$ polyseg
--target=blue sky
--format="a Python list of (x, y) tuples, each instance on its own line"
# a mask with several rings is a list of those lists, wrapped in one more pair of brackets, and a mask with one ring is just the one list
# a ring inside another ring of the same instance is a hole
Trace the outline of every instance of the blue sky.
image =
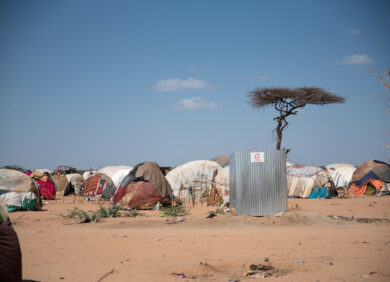
[(385, 160), (384, 145), (390, 143), (389, 115), (386, 106), (377, 98), (387, 93), (380, 81), (367, 70), (382, 71), (390, 62), (389, 15), (390, 1), (84, 1), (37, 1), (0, 1), (0, 165), (16, 164), (28, 168), (54, 168), (59, 164), (71, 165), (81, 169), (102, 167), (108, 165), (133, 165), (146, 160), (156, 161), (161, 165), (176, 166), (191, 160), (206, 159), (238, 150), (251, 148), (274, 149), (276, 142), (273, 135), (275, 111), (271, 109), (254, 110), (248, 104), (246, 94), (256, 87), (288, 87), (317, 86), (348, 99), (345, 105), (308, 106), (289, 120), (290, 124), (283, 137), (282, 146), (293, 150), (288, 155), (289, 162), (315, 165), (343, 162), (358, 165), (369, 159)]

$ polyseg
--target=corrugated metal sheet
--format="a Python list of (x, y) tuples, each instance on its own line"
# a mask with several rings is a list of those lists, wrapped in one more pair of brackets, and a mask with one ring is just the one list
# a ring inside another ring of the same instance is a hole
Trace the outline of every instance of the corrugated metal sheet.
[[(230, 183), (229, 187), (230, 207), (235, 208), (237, 215), (268, 216), (287, 210), (286, 168), (286, 156), (285, 151), (273, 150), (275, 151), (248, 150), (246, 151), (237, 151), (231, 154), (230, 163)], [(264, 152), (264, 162), (251, 162), (250, 152)]]

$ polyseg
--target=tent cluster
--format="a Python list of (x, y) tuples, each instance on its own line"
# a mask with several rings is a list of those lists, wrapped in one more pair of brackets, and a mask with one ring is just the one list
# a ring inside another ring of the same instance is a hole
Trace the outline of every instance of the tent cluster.
[[(186, 202), (198, 202), (216, 205), (229, 202), (229, 156), (220, 156), (210, 160), (201, 160), (188, 162), (171, 170), (165, 175), (166, 169), (153, 162), (143, 162), (134, 167), (128, 166), (109, 166), (96, 171), (86, 171), (83, 175), (73, 172), (66, 175), (58, 174), (51, 175), (52, 171), (48, 170), (38, 170), (22, 172), (6, 169), (0, 169), (0, 202), (7, 206), (9, 211), (39, 209), (41, 205), (41, 197), (47, 199), (54, 199), (56, 194), (62, 193), (66, 196), (74, 194), (83, 196), (86, 200), (99, 199), (113, 201), (125, 208), (149, 209), (155, 207), (159, 203), (169, 204), (173, 198)], [(348, 191), (350, 195), (360, 195), (377, 193), (381, 195), (390, 194), (390, 165), (379, 161), (369, 160), (357, 168), (353, 165), (342, 163), (330, 164), (325, 167), (294, 165), (286, 162), (287, 182), (287, 193), (288, 197), (311, 198), (327, 198), (336, 196), (341, 192), (345, 193)]]

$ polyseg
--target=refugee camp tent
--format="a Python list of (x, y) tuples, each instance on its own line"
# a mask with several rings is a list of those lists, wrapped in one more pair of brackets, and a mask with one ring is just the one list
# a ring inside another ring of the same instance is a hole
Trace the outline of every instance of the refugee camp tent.
[(220, 170), (215, 178), (216, 186), (223, 198), (224, 203), (228, 203), (229, 201), (229, 166), (230, 165), (226, 166)]
[(331, 177), (333, 182), (336, 187), (348, 187), (350, 181), (354, 172), (355, 172), (356, 168), (356, 167), (350, 164), (342, 163), (336, 163), (334, 164), (330, 164), (326, 166), (326, 168)]
[(38, 183), (39, 187), (38, 188), (41, 195), (44, 199), (55, 199), (56, 191), (55, 184), (51, 177), (48, 173), (44, 173), (40, 171), (35, 170), (33, 171), (28, 171), (24, 174), (26, 174), (33, 178), (36, 183)]
[(114, 202), (118, 202), (123, 206), (135, 208), (149, 208), (159, 202), (168, 198), (172, 193), (171, 187), (157, 163), (148, 161), (139, 164), (134, 167), (122, 181), (118, 189), (114, 198)]
[(98, 173), (92, 176), (91, 176), (85, 180), (84, 189), (84, 196), (89, 199), (103, 198), (108, 200), (112, 197), (113, 197), (116, 191), (116, 188), (112, 180), (108, 175), (102, 173)]
[(124, 188), (120, 187), (117, 192), (114, 198), (114, 202), (118, 202), (122, 207), (125, 207), (141, 209), (149, 209), (154, 208), (155, 204), (163, 200), (158, 190), (152, 183), (143, 181), (138, 181), (136, 182), (131, 182), (128, 186)]
[(228, 155), (220, 155), (222, 156), (218, 156), (210, 160), (211, 161), (213, 161), (217, 163), (223, 168), (229, 165), (230, 156)]
[(8, 211), (12, 212), (19, 210), (37, 210), (41, 208), (40, 194), (38, 189), (38, 185), (32, 178), (21, 172), (14, 170), (4, 169), (0, 169), (0, 203), (7, 206)]
[(98, 170), (98, 172), (103, 173), (109, 176), (113, 181), (115, 186), (118, 187), (119, 187), (121, 183), (125, 176), (127, 176), (129, 172), (134, 168), (130, 166), (108, 166)]
[(68, 180), (66, 176), (64, 175), (57, 175), (57, 174), (52, 176), (52, 180), (53, 180), (56, 186), (56, 192), (60, 192), (60, 193), (64, 191), (68, 183)]
[(67, 195), (74, 194), (79, 195), (83, 193), (84, 188), (84, 184), (85, 182), (83, 176), (79, 175), (81, 174), (73, 173), (75, 174), (70, 174), (65, 176), (69, 179), (69, 183), (68, 181), (65, 191), (64, 189), (64, 196), (69, 196)]
[(390, 182), (390, 165), (386, 163), (379, 161), (374, 160), (370, 160), (365, 162), (357, 168), (353, 175), (351, 180), (352, 184), (348, 191), (350, 195), (360, 195), (378, 192), (380, 191), (383, 185)]
[(303, 198), (309, 197), (313, 190), (316, 186), (319, 188), (323, 187), (330, 179), (330, 175), (323, 170), (319, 167), (311, 166), (288, 166), (287, 169), (287, 188), (288, 196), (295, 196)]
[(213, 161), (202, 160), (198, 160), (187, 163), (177, 167), (168, 173), (166, 177), (172, 188), (174, 196), (182, 200), (193, 200), (198, 201), (204, 196), (208, 197), (210, 190), (215, 183), (214, 177), (222, 168), (219, 164)]

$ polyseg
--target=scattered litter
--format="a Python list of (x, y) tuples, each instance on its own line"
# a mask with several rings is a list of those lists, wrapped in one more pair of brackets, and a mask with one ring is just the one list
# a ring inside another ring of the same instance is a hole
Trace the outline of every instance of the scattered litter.
[(229, 279), (228, 282), (240, 282), (240, 280), (238, 279)]
[(153, 239), (156, 241), (160, 241), (164, 239), (161, 237), (157, 237)]
[(334, 219), (338, 219), (338, 216), (334, 215), (333, 216)]
[(377, 273), (376, 272), (371, 272), (368, 274), (372, 275)]
[(291, 272), (291, 270), (287, 270), (279, 269), (271, 265), (253, 264), (250, 265), (250, 270), (243, 276), (248, 277), (255, 279), (271, 277), (277, 277), (285, 275)]
[(305, 263), (305, 261), (303, 260), (297, 260), (296, 263)]
[(268, 262), (270, 259), (267, 257), (265, 257), (264, 260), (264, 262)]
[(212, 218), (216, 216), (216, 214), (212, 212), (205, 218)]
[(265, 265), (257, 264), (259, 265), (253, 264), (251, 266), (250, 264), (250, 269), (253, 270), (261, 270), (263, 271), (272, 270), (274, 267), (270, 265)]
[(191, 275), (189, 276), (185, 275), (187, 274), (181, 273), (173, 273), (171, 274), (178, 278), (192, 279), (196, 279), (196, 277)]
[(367, 275), (363, 275), (360, 277), (367, 279), (365, 278), (369, 278), (369, 276)]
[(281, 217), (284, 213), (284, 211), (281, 212), (274, 215), (277, 217)]
[(177, 217), (177, 221), (179, 222), (183, 222), (185, 218), (183, 217)]

